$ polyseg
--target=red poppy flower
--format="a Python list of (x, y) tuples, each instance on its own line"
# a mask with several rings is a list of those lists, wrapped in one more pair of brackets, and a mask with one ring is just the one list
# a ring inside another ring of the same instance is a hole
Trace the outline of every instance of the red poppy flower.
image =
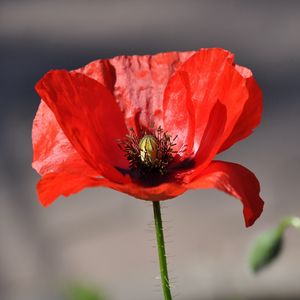
[(157, 201), (173, 198), (190, 189), (203, 188), (217, 188), (237, 198), (242, 202), (246, 226), (252, 225), (262, 212), (263, 202), (259, 196), (260, 186), (254, 174), (244, 167), (237, 164), (214, 160), (216, 155), (252, 133), (253, 129), (259, 124), (262, 112), (262, 92), (254, 79), (250, 70), (233, 63), (233, 54), (222, 49), (202, 49), (195, 52), (173, 52), (141, 56), (121, 56), (105, 60), (97, 60), (75, 71), (57, 70), (48, 72), (36, 85), (36, 90), (42, 99), (33, 123), (33, 167), (42, 177), (37, 186), (40, 201), (45, 207), (61, 195), (68, 196), (88, 187), (105, 186), (141, 199)]

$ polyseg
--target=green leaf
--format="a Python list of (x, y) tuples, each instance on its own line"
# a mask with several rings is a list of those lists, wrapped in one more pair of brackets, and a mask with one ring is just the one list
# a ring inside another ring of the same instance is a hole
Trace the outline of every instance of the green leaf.
[(251, 269), (255, 272), (259, 271), (271, 263), (281, 252), (282, 247), (283, 243), (283, 235), (284, 231), (279, 226), (278, 228), (269, 230), (258, 237), (251, 252), (250, 253), (249, 262)]
[(103, 296), (99, 294), (99, 291), (94, 288), (88, 287), (81, 284), (73, 284), (67, 289), (66, 294), (67, 297), (65, 298), (68, 300), (104, 300)]

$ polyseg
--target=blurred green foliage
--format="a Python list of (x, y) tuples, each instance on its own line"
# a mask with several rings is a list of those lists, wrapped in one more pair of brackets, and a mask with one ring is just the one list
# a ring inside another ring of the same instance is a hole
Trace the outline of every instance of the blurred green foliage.
[(85, 285), (78, 283), (76, 283), (71, 285), (67, 288), (65, 292), (66, 300), (106, 300), (108, 299), (104, 297), (103, 293), (99, 290), (93, 287)]
[(250, 252), (249, 261), (249, 265), (252, 270), (256, 273), (263, 269), (276, 259), (282, 251), (283, 242), (284, 238), (284, 234), (287, 228), (292, 227), (300, 230), (300, 218), (296, 217), (285, 217), (280, 223), (277, 227), (269, 230), (260, 235), (256, 240)]
[(283, 236), (278, 228), (276, 228), (267, 231), (258, 237), (251, 252), (250, 251), (249, 263), (252, 271), (257, 272), (259, 271), (276, 259), (281, 252), (282, 247), (283, 243)]

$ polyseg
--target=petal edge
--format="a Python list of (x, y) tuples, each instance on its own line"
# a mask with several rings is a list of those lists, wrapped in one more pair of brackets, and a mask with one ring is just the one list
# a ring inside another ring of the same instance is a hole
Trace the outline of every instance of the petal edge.
[(193, 181), (187, 184), (188, 188), (216, 188), (228, 194), (233, 196), (241, 201), (243, 205), (243, 211), (246, 227), (253, 225), (253, 224), (261, 214), (263, 210), (264, 203), (259, 194), (260, 192), (260, 186), (259, 182), (254, 174), (246, 168), (238, 164), (219, 161), (213, 161), (203, 172), (200, 176)]

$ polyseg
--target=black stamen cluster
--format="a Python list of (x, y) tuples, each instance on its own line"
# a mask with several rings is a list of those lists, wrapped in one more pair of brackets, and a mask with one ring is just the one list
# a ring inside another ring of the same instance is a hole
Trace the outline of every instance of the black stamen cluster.
[[(143, 132), (141, 136), (138, 136), (132, 128), (130, 132), (123, 141), (119, 142), (119, 145), (124, 152), (127, 159), (128, 159), (130, 168), (133, 174), (141, 179), (149, 178), (155, 176), (165, 176), (168, 172), (168, 165), (172, 162), (174, 155), (177, 152), (172, 149), (176, 145), (175, 141), (177, 137), (173, 138), (160, 127), (156, 131), (152, 132)], [(157, 146), (156, 153), (156, 158), (153, 160), (150, 159), (150, 155), (146, 155), (142, 161), (141, 156), (141, 150), (139, 144), (141, 139), (147, 135), (151, 135), (155, 138), (156, 146)]]

